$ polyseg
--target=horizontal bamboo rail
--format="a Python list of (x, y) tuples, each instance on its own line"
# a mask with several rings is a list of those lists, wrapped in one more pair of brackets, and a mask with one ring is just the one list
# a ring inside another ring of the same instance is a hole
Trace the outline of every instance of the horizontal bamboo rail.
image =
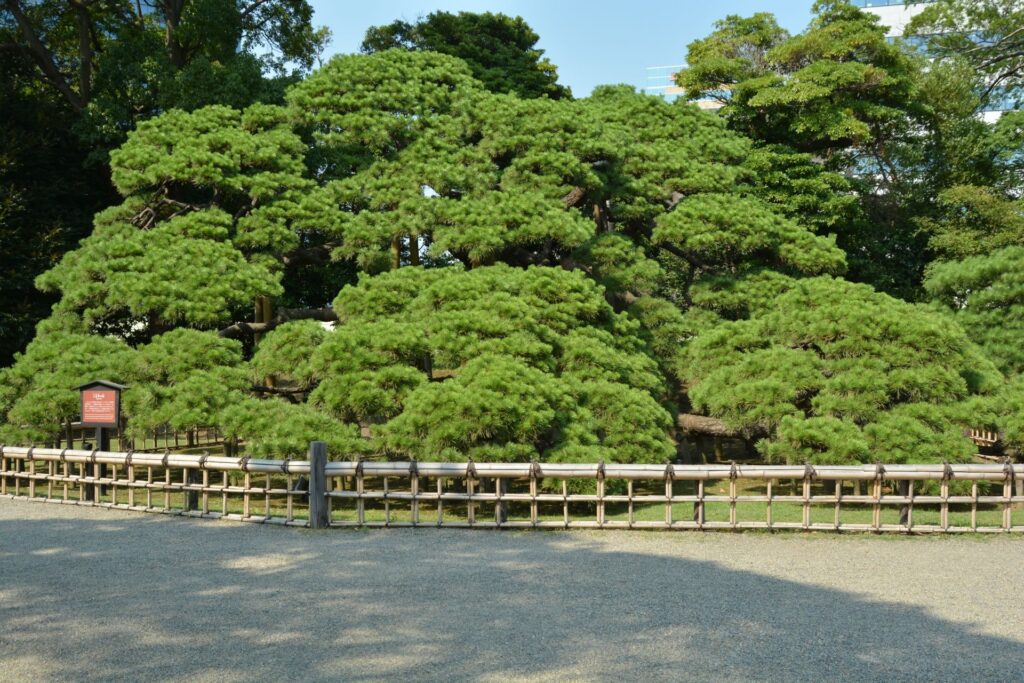
[[(1002, 464), (868, 465), (844, 466), (686, 465), (333, 461), (311, 469), (310, 460), (279, 460), (165, 453), (119, 453), (0, 446), (0, 495), (58, 502), (292, 525), (310, 526), (310, 506), (315, 508), (313, 526), (358, 527), (420, 527), (658, 529), (740, 529), (896, 532), (1024, 532), (1024, 465)], [(800, 521), (773, 520), (773, 507), (800, 511)], [(937, 524), (914, 522), (915, 511), (937, 511)], [(869, 522), (850, 523), (842, 518), (851, 508), (871, 517)], [(324, 462), (324, 447), (316, 443), (310, 451), (316, 463)], [(662, 510), (658, 519), (637, 519), (638, 511)], [(999, 524), (979, 524), (979, 512), (999, 517)], [(764, 510), (756, 520), (742, 514), (751, 504)], [(724, 519), (709, 519), (708, 507), (718, 505)], [(765, 489), (752, 493), (738, 485), (745, 480)], [(678, 515), (679, 504), (692, 505), (693, 515)], [(899, 523), (883, 521), (893, 511), (901, 512)], [(968, 522), (952, 524), (953, 511)], [(929, 482), (939, 493), (920, 492)], [(588, 481), (586, 492), (569, 491)], [(829, 522), (813, 520), (828, 511)]]
[[(309, 462), (300, 460), (272, 460), (205, 455), (140, 452), (113, 452), (0, 446), (0, 496), (17, 497), (53, 502), (211, 518), (306, 526), (307, 492), (300, 485), (300, 479), (309, 476)], [(276, 502), (283, 506), (275, 511)]]

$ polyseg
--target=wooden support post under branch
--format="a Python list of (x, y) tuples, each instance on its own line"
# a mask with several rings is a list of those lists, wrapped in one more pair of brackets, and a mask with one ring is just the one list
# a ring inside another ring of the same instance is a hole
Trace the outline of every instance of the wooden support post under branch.
[(319, 529), (329, 527), (329, 519), (326, 494), (327, 490), (326, 472), (327, 452), (327, 446), (325, 442), (315, 441), (310, 443), (309, 454), (310, 472), (309, 476), (308, 493), (309, 522), (310, 528)]

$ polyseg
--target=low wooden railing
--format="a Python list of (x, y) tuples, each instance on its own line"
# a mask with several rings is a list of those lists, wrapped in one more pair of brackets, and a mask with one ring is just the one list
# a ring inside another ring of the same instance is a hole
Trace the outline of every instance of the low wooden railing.
[(0, 495), (67, 503), (313, 527), (423, 527), (657, 529), (740, 529), (901, 532), (1024, 532), (1024, 466), (1009, 464), (867, 465), (850, 466), (670, 465), (327, 461), (323, 444), (312, 444), (309, 460), (275, 460), (198, 455), (100, 452), (0, 447)]

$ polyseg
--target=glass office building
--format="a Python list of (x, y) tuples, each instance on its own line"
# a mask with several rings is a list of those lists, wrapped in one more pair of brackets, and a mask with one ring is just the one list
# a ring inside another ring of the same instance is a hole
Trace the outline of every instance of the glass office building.
[[(685, 90), (677, 85), (675, 80), (678, 72), (686, 67), (682, 65), (666, 65), (668, 66), (647, 67), (646, 85), (641, 89), (647, 94), (661, 97), (669, 102), (681, 97), (685, 97)], [(716, 110), (722, 107), (720, 100), (708, 98), (695, 101), (695, 105), (703, 109)]]
[(887, 35), (891, 37), (902, 36), (906, 26), (914, 16), (922, 11), (931, 1), (905, 2), (901, 0), (852, 0), (852, 4), (876, 15), (881, 19), (881, 23), (888, 28)]
[(646, 72), (646, 83), (642, 90), (647, 94), (658, 96), (669, 101), (675, 100), (680, 96), (685, 94), (684, 90), (675, 84), (675, 78), (678, 71), (684, 68), (681, 64), (665, 66), (647, 67)]

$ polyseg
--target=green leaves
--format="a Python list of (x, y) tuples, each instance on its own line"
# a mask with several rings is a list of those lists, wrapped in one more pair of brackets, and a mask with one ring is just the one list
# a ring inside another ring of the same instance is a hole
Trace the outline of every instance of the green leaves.
[(556, 66), (543, 57), (544, 50), (535, 47), (539, 37), (520, 16), (513, 18), (503, 14), (462, 12), (456, 14), (438, 11), (421, 18), (414, 24), (399, 20), (388, 25), (369, 27), (361, 47), (364, 54), (393, 49), (437, 52), (460, 58), (468, 64), (473, 74), (488, 90), (498, 93), (512, 92), (523, 98), (548, 97), (555, 99), (572, 96), (569, 89), (557, 84)]
[[(672, 420), (661, 404), (667, 393), (657, 363), (649, 354), (635, 321), (610, 309), (599, 288), (580, 273), (551, 268), (518, 269), (499, 264), (470, 270), (405, 268), (363, 280), (359, 286), (344, 289), (334, 304), (342, 322), (318, 347), (311, 362), (318, 384), (309, 401), (341, 419), (354, 419), (370, 427), (379, 447), (392, 454), (422, 458), (462, 459), (468, 455), (516, 460), (593, 455), (603, 448), (619, 459), (661, 459), (673, 450), (667, 435)], [(610, 427), (634, 418), (638, 421), (624, 434)]]
[(968, 333), (1006, 373), (1015, 375), (1024, 372), (1024, 350), (1020, 343), (1024, 333), (1024, 247), (1007, 247), (984, 255), (974, 256), (957, 261), (935, 263), (929, 271), (925, 286), (933, 297), (953, 311), (955, 317)]
[(849, 462), (893, 452), (902, 461), (932, 461), (969, 455), (956, 426), (957, 405), (979, 391), (992, 391), (1000, 378), (993, 365), (978, 354), (961, 329), (944, 316), (872, 291), (869, 287), (826, 278), (813, 278), (796, 283), (789, 292), (779, 296), (770, 310), (749, 320), (722, 325), (698, 336), (688, 347), (689, 372), (686, 379), (693, 405), (752, 435), (767, 435), (758, 448), (771, 459), (792, 461)]

